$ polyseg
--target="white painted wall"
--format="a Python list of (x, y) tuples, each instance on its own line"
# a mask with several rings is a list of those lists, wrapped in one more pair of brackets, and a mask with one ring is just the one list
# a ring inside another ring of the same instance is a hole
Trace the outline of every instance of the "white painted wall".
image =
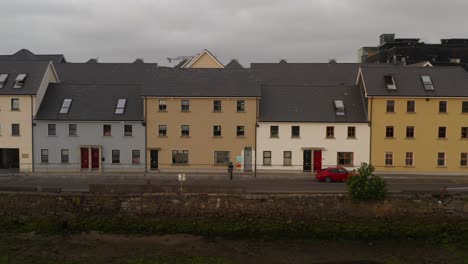
[[(337, 152), (353, 152), (353, 168), (359, 167), (361, 162), (369, 162), (370, 144), (370, 126), (366, 123), (287, 123), (281, 122), (277, 123), (269, 122), (260, 122), (257, 132), (257, 170), (303, 171), (303, 148), (323, 148), (322, 153), (322, 168), (337, 165)], [(263, 151), (272, 151), (272, 166), (263, 166)], [(283, 166), (283, 151), (292, 151), (292, 166)], [(279, 126), (279, 138), (270, 138), (270, 128), (273, 124)], [(356, 139), (347, 139), (347, 132), (348, 126), (352, 126), (356, 127)], [(335, 139), (326, 139), (326, 126), (334, 126)], [(300, 126), (300, 138), (291, 138), (291, 126)]]

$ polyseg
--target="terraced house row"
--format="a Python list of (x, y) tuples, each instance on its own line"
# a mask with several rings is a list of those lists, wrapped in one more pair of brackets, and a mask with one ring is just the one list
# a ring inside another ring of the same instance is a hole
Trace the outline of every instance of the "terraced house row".
[(244, 172), (263, 171), (299, 171), (313, 172), (329, 166), (339, 165), (350, 168), (358, 167), (361, 162), (370, 162), (380, 171), (399, 173), (467, 173), (468, 167), (468, 73), (460, 67), (400, 66), (385, 64), (329, 63), (252, 63), (249, 68), (244, 68), (235, 60), (224, 66), (213, 54), (206, 51), (184, 61), (172, 68), (137, 60), (133, 63), (99, 63), (94, 60), (83, 63), (68, 63), (63, 55), (37, 55), (27, 50), (21, 50), (13, 54), (0, 56), (0, 168), (4, 170), (65, 172), (69, 171), (100, 172), (225, 171), (229, 162), (235, 163), (236, 169)]

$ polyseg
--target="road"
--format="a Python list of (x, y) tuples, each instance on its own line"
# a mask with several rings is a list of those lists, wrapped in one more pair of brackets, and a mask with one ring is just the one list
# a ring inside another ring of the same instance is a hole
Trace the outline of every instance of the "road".
[[(346, 184), (341, 182), (325, 183), (316, 181), (312, 175), (258, 175), (256, 179), (251, 175), (235, 175), (232, 181), (226, 174), (220, 175), (187, 174), (186, 181), (181, 184), (185, 192), (217, 193), (228, 192), (255, 193), (338, 193), (346, 191)], [(153, 175), (12, 175), (0, 175), (0, 191), (19, 190), (41, 190), (53, 188), (58, 188), (64, 191), (73, 191), (86, 192), (90, 190), (90, 185), (101, 184), (113, 184), (117, 186), (134, 185), (151, 185), (155, 191), (167, 192), (178, 191), (181, 186), (177, 174)], [(452, 192), (468, 192), (468, 176), (416, 176), (382, 176), (387, 180), (389, 192), (396, 192), (415, 191), (437, 193), (445, 186)]]

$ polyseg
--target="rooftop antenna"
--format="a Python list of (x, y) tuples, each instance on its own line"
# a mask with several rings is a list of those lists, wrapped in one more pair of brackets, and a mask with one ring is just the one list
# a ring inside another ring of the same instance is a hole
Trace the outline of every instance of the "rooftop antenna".
[(172, 63), (174, 61), (180, 61), (193, 58), (193, 56), (179, 56), (177, 57), (171, 57), (173, 58), (168, 57), (167, 59), (169, 63)]

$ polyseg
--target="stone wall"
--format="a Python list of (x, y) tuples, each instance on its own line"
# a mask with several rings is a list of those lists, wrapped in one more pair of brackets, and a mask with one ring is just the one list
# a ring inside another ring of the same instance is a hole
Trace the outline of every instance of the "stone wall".
[(432, 220), (443, 219), (467, 221), (468, 217), (468, 196), (458, 195), (440, 198), (429, 195), (393, 195), (381, 202), (368, 202), (362, 203), (354, 202), (344, 195), (299, 194), (295, 195), (261, 194), (145, 194), (133, 195), (111, 194), (69, 193), (65, 194), (23, 193), (0, 193), (0, 216), (18, 216), (41, 217), (53, 216), (64, 217), (89, 216), (98, 215), (121, 216), (202, 218), (207, 219), (261, 219), (294, 221), (319, 220), (327, 220), (344, 221), (352, 219), (428, 219)]

